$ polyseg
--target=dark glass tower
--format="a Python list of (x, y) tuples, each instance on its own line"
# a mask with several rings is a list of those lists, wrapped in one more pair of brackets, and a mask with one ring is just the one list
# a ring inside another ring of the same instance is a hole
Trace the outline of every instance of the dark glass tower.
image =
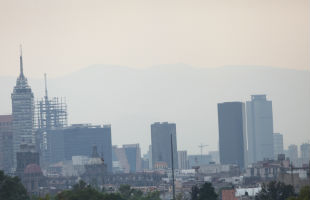
[(246, 162), (246, 139), (245, 116), (245, 107), (244, 103), (240, 102), (227, 102), (223, 103), (218, 103), (218, 115), (219, 137), (219, 144), (220, 160), (221, 164), (236, 164), (241, 168), (239, 169), (244, 169)]
[(174, 168), (178, 168), (178, 163), (176, 133), (176, 124), (172, 123), (165, 122), (161, 123), (158, 122), (151, 125), (151, 133), (152, 155), (152, 160), (153, 168), (155, 168), (156, 164), (162, 162), (166, 163), (168, 168), (172, 168), (171, 155), (171, 135), (172, 133), (173, 150), (174, 164)]

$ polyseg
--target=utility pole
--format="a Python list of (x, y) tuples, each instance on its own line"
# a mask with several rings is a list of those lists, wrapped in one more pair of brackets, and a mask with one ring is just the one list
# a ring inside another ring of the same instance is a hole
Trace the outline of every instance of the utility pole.
[(174, 180), (175, 182), (174, 173), (174, 166), (173, 151), (173, 139), (172, 139), (173, 137), (171, 132), (171, 158), (172, 174), (172, 184), (173, 196), (173, 200), (177, 199), (175, 197), (175, 184)]

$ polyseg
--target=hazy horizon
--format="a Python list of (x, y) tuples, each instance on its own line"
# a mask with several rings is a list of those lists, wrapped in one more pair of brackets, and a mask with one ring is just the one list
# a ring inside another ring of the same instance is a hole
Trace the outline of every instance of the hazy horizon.
[[(49, 96), (66, 97), (67, 101), (69, 114), (68, 118), (70, 123), (112, 124), (112, 144), (117, 145), (132, 143), (140, 143), (143, 152), (145, 153), (150, 142), (150, 124), (157, 121), (168, 121), (177, 123), (177, 138), (179, 150), (187, 150), (191, 153), (200, 153), (198, 145), (202, 143), (210, 145), (206, 150), (216, 150), (218, 141), (217, 112), (216, 108), (218, 103), (230, 101), (243, 101), (250, 100), (250, 95), (257, 94), (266, 94), (268, 99), (273, 102), (274, 118), (274, 131), (283, 133), (285, 147), (292, 143), (300, 144), (309, 140), (310, 127), (306, 120), (310, 118), (310, 104), (310, 78), (309, 71), (263, 67), (243, 66), (211, 68), (199, 68), (181, 64), (166, 65), (149, 68), (134, 68), (118, 66), (100, 65), (93, 65), (65, 75), (54, 78), (48, 77), (48, 86)], [(9, 114), (11, 110), (11, 100), (10, 96), (17, 76), (0, 77), (0, 84), (4, 87), (0, 89), (1, 96), (0, 107), (2, 114)], [(43, 76), (36, 78), (28, 77), (27, 66), (25, 65), (24, 72), (34, 93), (36, 99), (42, 98), (44, 94), (44, 85)], [(128, 134), (133, 137), (124, 137)]]
[(254, 66), (270, 66), (279, 68), (300, 69), (309, 70), (309, 2), (305, 0), (296, 1), (284, 0), (271, 1), (267, 0), (237, 0), (233, 2), (228, 0), (217, 1), (213, 0), (204, 1), (198, 0), (190, 1), (143, 1), (139, 0), (127, 1), (101, 1), (95, 0), (87, 1), (34, 1), (5, 0), (0, 2), (0, 56), (0, 74), (15, 76), (18, 72), (18, 63), (19, 45), (23, 44), (25, 65), (28, 77), (41, 77), (44, 72), (48, 73), (50, 77), (56, 77), (73, 72), (95, 63), (101, 64), (128, 66), (136, 68), (145, 68), (156, 65), (181, 63), (204, 68), (235, 65)]

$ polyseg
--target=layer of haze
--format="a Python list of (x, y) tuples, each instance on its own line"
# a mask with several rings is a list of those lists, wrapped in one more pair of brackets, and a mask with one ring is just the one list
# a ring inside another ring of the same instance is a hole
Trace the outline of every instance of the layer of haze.
[(208, 150), (216, 150), (218, 141), (217, 118), (217, 103), (225, 101), (248, 101), (251, 94), (267, 94), (269, 99), (273, 101), (274, 121), (275, 132), (281, 132), (284, 136), (285, 147), (291, 143), (300, 144), (309, 140), (310, 91), (309, 78), (309, 5), (308, 0), (194, 0), (190, 1), (136, 0), (124, 1), (86, 0), (0, 0), (0, 114), (11, 114), (11, 101), (10, 97), (19, 69), (19, 44), (23, 45), (25, 73), (33, 90), (36, 99), (43, 96), (43, 73), (47, 72), (49, 79), (49, 89), (51, 96), (67, 96), (70, 123), (111, 123), (113, 144), (140, 143), (144, 153), (150, 143), (150, 124), (156, 121), (177, 122), (178, 148), (187, 150), (191, 153), (199, 153), (198, 144), (209, 144)]
[(28, 77), (41, 77), (45, 71), (51, 76), (60, 76), (93, 64), (109, 64), (143, 68), (161, 64), (183, 63), (198, 67), (214, 67), (232, 65), (246, 65), (269, 66), (296, 69), (308, 69), (309, 63), (309, 36), (308, 0), (203, 0), (182, 1), (144, 0), (113, 0), (109, 1), (101, 0), (52, 0), (29, 0), (25, 1), (15, 0), (0, 0), (0, 75), (16, 75), (18, 71), (18, 46), (22, 42), (27, 66), (26, 73)]

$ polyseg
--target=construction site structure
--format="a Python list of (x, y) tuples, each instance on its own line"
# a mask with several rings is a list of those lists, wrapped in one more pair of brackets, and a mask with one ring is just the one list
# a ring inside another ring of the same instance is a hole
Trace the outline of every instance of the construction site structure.
[(49, 99), (48, 95), (46, 74), (44, 74), (45, 84), (45, 96), (41, 99), (36, 102), (35, 111), (36, 121), (35, 119), (36, 137), (36, 147), (40, 154), (41, 160), (40, 158), (41, 164), (40, 162), (41, 167), (45, 167), (48, 162), (46, 159), (47, 149), (48, 144), (47, 137), (47, 131), (52, 129), (61, 128), (67, 127), (67, 108), (66, 99), (61, 97), (62, 98), (54, 97)]
[(35, 108), (36, 108), (36, 128), (40, 130), (48, 130), (52, 128), (57, 128), (66, 127), (67, 125), (67, 108), (66, 99), (61, 97), (62, 98), (54, 97), (51, 99), (48, 98), (47, 85), (46, 74), (44, 74), (45, 84), (45, 95), (42, 99), (37, 101)]

